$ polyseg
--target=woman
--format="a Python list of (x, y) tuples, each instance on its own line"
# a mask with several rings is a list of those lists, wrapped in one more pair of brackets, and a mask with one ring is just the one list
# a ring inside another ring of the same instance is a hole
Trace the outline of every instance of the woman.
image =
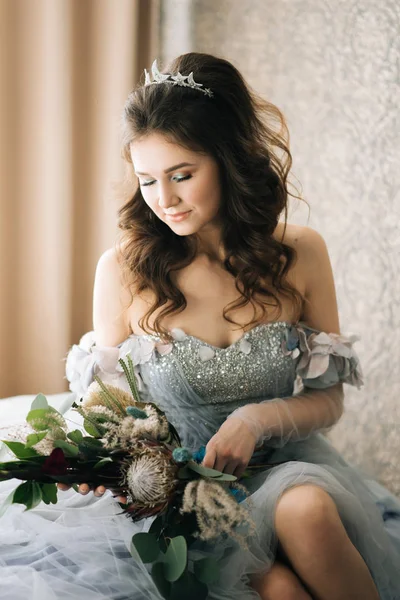
[[(352, 339), (340, 335), (335, 289), (327, 247), (315, 230), (279, 222), (280, 215), (287, 215), (287, 178), (291, 163), (284, 121), (279, 111), (253, 94), (237, 70), (229, 62), (206, 54), (188, 53), (177, 58), (162, 74), (153, 63), (152, 75), (129, 96), (124, 113), (124, 153), (133, 190), (119, 214), (123, 234), (117, 247), (106, 252), (97, 263), (94, 291), (94, 327), (68, 355), (67, 374), (72, 390), (83, 395), (96, 372), (105, 382), (125, 386), (117, 365), (118, 356), (130, 350), (144, 394), (154, 399), (178, 429), (184, 445), (194, 448), (207, 445), (203, 464), (240, 477), (254, 454), (278, 465), (244, 481), (250, 492), (251, 511), (258, 530), (247, 553), (232, 541), (221, 550), (228, 553), (219, 582), (210, 586), (210, 599), (338, 599), (393, 600), (400, 597), (400, 541), (378, 509), (376, 491), (343, 460), (320, 433), (335, 424), (343, 412), (343, 382), (361, 386), (362, 378)], [(137, 563), (135, 598), (160, 598), (155, 587)], [(103, 503), (108, 511), (112, 501), (102, 486), (93, 492), (102, 499), (85, 498), (90, 507)], [(95, 547), (96, 535), (89, 539), (87, 548)], [(400, 502), (391, 516), (400, 518)], [(105, 597), (121, 598), (121, 589)], [(79, 489), (84, 496), (90, 489), (83, 483)], [(110, 548), (118, 544), (115, 534)], [(110, 527), (117, 522), (113, 512)], [(222, 554), (216, 543), (215, 555)]]

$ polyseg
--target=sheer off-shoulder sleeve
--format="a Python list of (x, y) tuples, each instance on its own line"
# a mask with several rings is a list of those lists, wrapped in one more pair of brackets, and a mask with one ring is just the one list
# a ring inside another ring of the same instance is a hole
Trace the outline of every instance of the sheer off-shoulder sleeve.
[(120, 363), (118, 359), (125, 359), (129, 353), (135, 368), (140, 392), (145, 393), (145, 387), (140, 375), (140, 365), (150, 360), (156, 347), (156, 343), (143, 337), (132, 335), (116, 347), (98, 346), (95, 341), (94, 332), (90, 331), (83, 336), (78, 344), (73, 345), (68, 353), (66, 360), (66, 378), (69, 382), (70, 390), (79, 396), (83, 396), (96, 375), (105, 383), (130, 391)]
[(364, 383), (359, 359), (353, 347), (354, 342), (358, 340), (358, 336), (321, 332), (301, 324), (289, 326), (282, 342), (282, 352), (296, 361), (296, 380), (293, 395), (289, 397), (279, 397), (244, 406), (232, 412), (229, 418), (239, 418), (246, 424), (256, 438), (258, 445), (266, 442), (270, 445), (281, 447), (290, 441), (304, 440), (314, 433), (328, 431), (341, 417), (343, 410), (343, 382), (360, 388)]

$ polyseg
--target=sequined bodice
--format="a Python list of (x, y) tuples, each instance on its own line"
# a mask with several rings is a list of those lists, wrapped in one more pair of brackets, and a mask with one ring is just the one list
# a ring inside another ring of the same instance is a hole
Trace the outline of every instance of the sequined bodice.
[[(213, 405), (217, 411), (223, 405), (234, 403), (240, 405), (251, 399), (265, 399), (292, 394), (295, 377), (295, 362), (290, 354), (284, 351), (286, 339), (286, 332), (289, 326), (287, 322), (275, 322), (257, 326), (246, 333), (236, 342), (224, 349), (213, 346), (180, 330), (171, 346), (153, 354), (152, 359), (144, 364), (141, 369), (146, 383), (151, 390), (153, 381), (157, 380), (163, 388), (168, 387), (177, 397), (182, 394), (183, 379), (206, 404)], [(152, 335), (139, 336), (157, 342), (158, 338)]]
[(185, 445), (195, 448), (207, 442), (234, 409), (245, 404), (292, 396), (298, 389), (297, 384), (310, 388), (327, 388), (340, 381), (361, 387), (362, 373), (353, 345), (357, 337), (321, 332), (301, 323), (294, 325), (283, 320), (259, 325), (248, 331), (237, 341), (224, 349), (213, 346), (179, 329), (171, 329), (172, 343), (165, 343), (154, 334), (132, 335), (116, 347), (104, 347), (95, 345), (94, 332), (89, 332), (82, 337), (79, 345), (73, 346), (68, 356), (66, 370), (71, 390), (82, 396), (96, 375), (105, 383), (130, 390), (120, 362), (130, 356), (143, 401), (154, 401), (177, 428)]

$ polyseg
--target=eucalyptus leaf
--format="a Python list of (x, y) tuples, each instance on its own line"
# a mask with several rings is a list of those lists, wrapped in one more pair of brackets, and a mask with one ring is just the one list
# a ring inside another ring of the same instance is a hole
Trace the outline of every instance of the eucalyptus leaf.
[(151, 571), (151, 575), (156, 586), (161, 595), (165, 598), (169, 598), (171, 588), (171, 584), (166, 580), (164, 572), (164, 568), (163, 563), (157, 562), (153, 564)]
[(158, 557), (160, 552), (158, 542), (156, 536), (151, 533), (141, 532), (136, 534), (132, 537), (131, 544), (131, 554), (135, 557), (135, 551), (138, 553), (143, 563), (148, 563), (156, 561)]
[(25, 448), (30, 448), (41, 441), (46, 435), (48, 431), (42, 431), (42, 432), (30, 434), (27, 437), (25, 445)]
[(31, 406), (31, 410), (42, 409), (47, 409), (49, 406), (47, 399), (45, 395), (41, 393), (39, 393), (35, 398), (33, 401)]
[(3, 440), (3, 442), (11, 451), (17, 458), (22, 459), (38, 456), (38, 453), (32, 448), (26, 448), (24, 444), (20, 442), (14, 442), (6, 440)]
[(194, 573), (197, 579), (203, 583), (207, 584), (215, 582), (219, 578), (220, 570), (218, 563), (215, 558), (210, 556), (201, 559), (194, 562)]
[(165, 577), (167, 581), (174, 582), (180, 577), (186, 568), (187, 564), (187, 546), (185, 538), (181, 535), (176, 537), (172, 538), (165, 554), (163, 558)]
[(66, 456), (72, 457), (76, 457), (79, 453), (79, 450), (77, 446), (69, 443), (63, 440), (55, 440), (53, 444), (55, 448), (61, 448)]
[[(202, 466), (194, 461), (189, 461), (186, 466), (190, 469), (199, 474), (205, 477), (218, 478), (222, 477), (224, 475), (228, 475), (223, 473), (220, 471)], [(230, 478), (225, 480), (233, 481), (237, 479), (234, 475), (230, 475)]]
[(81, 430), (77, 429), (67, 433), (67, 438), (76, 443), (77, 444), (78, 444), (82, 441), (83, 437)]
[(213, 481), (227, 481), (232, 482), (237, 480), (237, 477), (231, 474), (226, 473), (222, 473), (221, 476), (215, 477), (213, 477)]

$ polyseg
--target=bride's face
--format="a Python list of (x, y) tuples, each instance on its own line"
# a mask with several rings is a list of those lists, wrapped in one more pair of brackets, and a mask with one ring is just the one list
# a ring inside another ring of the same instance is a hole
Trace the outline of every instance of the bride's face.
[(209, 156), (188, 150), (167, 140), (163, 135), (153, 133), (131, 144), (130, 148), (132, 161), (135, 173), (138, 178), (142, 195), (146, 203), (159, 219), (166, 223), (177, 235), (184, 236), (208, 230), (218, 225), (218, 215), (221, 202), (221, 190), (218, 165), (214, 159)]

